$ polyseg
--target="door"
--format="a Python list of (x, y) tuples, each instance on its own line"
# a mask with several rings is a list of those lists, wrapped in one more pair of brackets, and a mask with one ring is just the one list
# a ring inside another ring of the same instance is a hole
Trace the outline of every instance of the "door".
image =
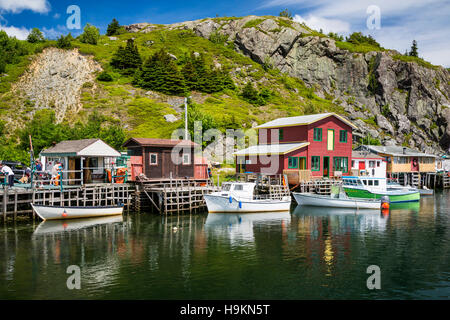
[(306, 157), (299, 157), (299, 170), (306, 170), (307, 168), (307, 166)]
[(323, 176), (325, 177), (329, 177), (330, 173), (329, 172), (329, 158), (328, 156), (324, 156), (323, 159)]
[(359, 161), (359, 170), (365, 170), (365, 161)]
[(414, 158), (414, 156), (411, 161), (411, 171), (417, 172), (418, 170), (419, 172), (419, 167), (418, 158)]

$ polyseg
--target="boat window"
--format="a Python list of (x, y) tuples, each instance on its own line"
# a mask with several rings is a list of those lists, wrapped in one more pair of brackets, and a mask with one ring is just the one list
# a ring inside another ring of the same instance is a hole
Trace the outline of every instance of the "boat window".
[(369, 186), (373, 186), (373, 180), (369, 180), (368, 183)]
[(243, 191), (243, 185), (239, 184), (238, 184), (236, 186), (235, 184), (234, 190), (237, 191)]
[(366, 184), (367, 186), (367, 180), (362, 180), (365, 186)]
[(224, 184), (223, 187), (223, 191), (230, 191), (231, 187), (231, 184)]
[(374, 183), (375, 186), (379, 186), (379, 181), (377, 180), (375, 180)]

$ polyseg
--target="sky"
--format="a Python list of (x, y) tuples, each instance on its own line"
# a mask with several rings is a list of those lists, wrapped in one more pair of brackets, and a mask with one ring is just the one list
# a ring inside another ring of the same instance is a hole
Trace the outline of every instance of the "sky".
[(383, 47), (397, 50), (402, 53), (410, 49), (413, 39), (418, 42), (419, 56), (434, 64), (450, 67), (450, 0), (246, 0), (210, 1), (150, 0), (142, 1), (130, 0), (126, 1), (84, 0), (0, 0), (0, 29), (4, 30), (10, 35), (24, 40), (32, 28), (36, 27), (43, 31), (46, 37), (53, 39), (69, 32), (76, 36), (82, 30), (68, 29), (67, 21), (73, 14), (67, 10), (72, 4), (79, 7), (82, 28), (87, 22), (96, 26), (104, 33), (110, 21), (115, 18), (123, 25), (142, 22), (165, 24), (212, 17), (259, 15), (277, 15), (284, 9), (288, 9), (296, 21), (303, 22), (317, 30), (321, 29), (327, 33), (331, 31), (344, 35), (357, 31), (372, 35)]

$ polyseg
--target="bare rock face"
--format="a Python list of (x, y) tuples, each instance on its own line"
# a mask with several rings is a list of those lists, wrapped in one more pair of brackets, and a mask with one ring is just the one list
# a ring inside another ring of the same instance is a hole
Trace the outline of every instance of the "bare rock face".
[(36, 57), (27, 71), (18, 82), (13, 86), (12, 91), (35, 104), (34, 110), (49, 108), (54, 109), (57, 121), (61, 122), (69, 111), (78, 112), (82, 106), (80, 97), (82, 86), (89, 82), (91, 86), (95, 85), (95, 73), (102, 70), (101, 66), (90, 57), (86, 57), (80, 54), (77, 49), (67, 51), (55, 48), (48, 48)]

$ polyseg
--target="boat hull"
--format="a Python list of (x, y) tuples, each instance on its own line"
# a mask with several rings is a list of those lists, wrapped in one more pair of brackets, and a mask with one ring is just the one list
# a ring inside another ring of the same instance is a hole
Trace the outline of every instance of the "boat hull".
[(381, 209), (381, 201), (365, 199), (344, 199), (332, 198), (329, 196), (325, 196), (308, 193), (293, 193), (295, 199), (299, 205), (336, 208), (362, 209)]
[(124, 206), (88, 207), (68, 207), (48, 206), (44, 206), (31, 204), (34, 211), (39, 217), (45, 221), (50, 220), (57, 220), (74, 219), (83, 218), (98, 217), (107, 216), (122, 215)]
[(286, 197), (286, 200), (255, 200), (251, 201), (245, 200), (237, 200), (236, 198), (232, 197), (230, 202), (230, 197), (221, 196), (217, 195), (204, 195), (204, 197), (209, 213), (245, 213), (268, 212), (279, 212), (290, 211), (291, 201), (291, 197)]
[(350, 188), (344, 187), (344, 189), (348, 196), (352, 198), (378, 199), (380, 199), (384, 196), (388, 196), (391, 203), (395, 203), (410, 202), (420, 201), (420, 195), (419, 191), (399, 191), (377, 192), (372, 192), (367, 190), (354, 188)]

